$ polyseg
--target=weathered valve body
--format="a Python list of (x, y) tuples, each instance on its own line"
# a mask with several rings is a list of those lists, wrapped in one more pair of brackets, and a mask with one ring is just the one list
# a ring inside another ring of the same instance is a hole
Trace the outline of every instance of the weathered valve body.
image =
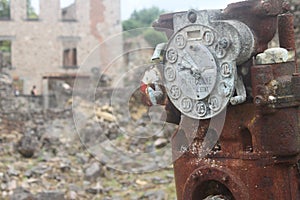
[[(166, 33), (170, 40), (166, 48), (163, 73), (166, 80), (165, 84), (169, 99), (167, 106), (169, 113), (168, 119), (173, 122), (181, 123), (175, 114), (180, 114), (199, 120), (196, 132), (179, 130), (173, 136), (174, 167), (177, 193), (178, 200), (190, 200), (214, 197), (221, 199), (250, 200), (280, 200), (285, 199), (296, 200), (300, 199), (299, 155), (300, 151), (299, 113), (300, 97), (300, 76), (297, 72), (293, 23), (293, 17), (288, 11), (288, 4), (282, 0), (271, 0), (267, 1), (251, 0), (228, 5), (224, 11), (193, 11), (165, 14), (154, 24), (155, 29), (167, 28)], [(273, 38), (278, 29), (280, 47), (289, 51), (287, 59), (277, 61), (275, 57), (279, 54), (271, 54), (272, 59), (258, 60), (257, 54), (264, 52), (268, 48), (268, 44)], [(203, 156), (201, 152), (205, 152), (203, 143), (208, 135), (220, 135), (209, 153)], [(232, 100), (234, 96), (244, 96), (246, 91), (246, 98), (237, 105)], [(218, 120), (214, 119), (225, 115), (224, 124), (218, 124)], [(195, 79), (197, 83), (185, 82), (185, 87), (181, 79)], [(190, 94), (181, 90), (196, 90)], [(222, 126), (220, 130), (214, 130), (218, 125)], [(202, 54), (197, 56), (195, 48)], [(204, 62), (208, 58), (212, 62)], [(197, 67), (204, 64), (205, 68)]]

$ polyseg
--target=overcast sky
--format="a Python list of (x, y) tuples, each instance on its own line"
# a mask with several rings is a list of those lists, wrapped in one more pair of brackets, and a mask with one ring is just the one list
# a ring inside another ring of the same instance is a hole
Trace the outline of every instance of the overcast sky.
[[(34, 10), (38, 15), (40, 11), (40, 6), (39, 4), (40, 0), (31, 0), (31, 4), (34, 9)], [(77, 0), (61, 0), (60, 2), (60, 6), (63, 8), (68, 6), (75, 2)]]
[[(227, 4), (234, 2), (243, 1), (241, 0), (120, 0), (121, 4), (121, 20), (124, 20), (129, 18), (131, 14), (134, 10), (140, 10), (144, 8), (151, 8), (152, 6), (156, 6), (160, 8), (161, 9), (168, 11), (181, 11), (188, 10), (192, 8), (197, 9), (220, 9), (225, 8)], [(74, 3), (75, 0), (60, 0), (61, 6), (61, 7), (65, 7), (71, 5), (69, 4)], [(38, 5), (39, 0), (31, 0), (33, 6), (37, 12), (38, 14), (39, 12), (39, 3)], [(112, 0), (110, 1), (114, 1), (116, 0)]]
[(167, 11), (182, 11), (187, 10), (192, 8), (197, 9), (220, 9), (225, 8), (227, 4), (234, 2), (243, 1), (241, 0), (120, 0), (121, 2), (121, 18), (122, 20), (127, 19), (129, 18), (131, 14), (135, 9), (138, 10), (145, 8), (149, 8), (153, 6), (156, 6)]

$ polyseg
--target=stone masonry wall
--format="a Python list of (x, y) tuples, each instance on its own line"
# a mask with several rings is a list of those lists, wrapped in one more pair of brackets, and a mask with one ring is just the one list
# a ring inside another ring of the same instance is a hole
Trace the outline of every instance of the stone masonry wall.
[[(11, 0), (11, 20), (4, 20), (0, 21), (0, 40), (11, 40), (12, 44), (11, 61), (12, 59), (12, 68), (7, 71), (14, 78), (18, 78), (24, 82), (24, 94), (28, 94), (34, 84), (38, 89), (38, 93), (42, 93), (42, 78), (44, 75), (65, 73), (76, 73), (78, 69), (63, 69), (63, 50), (65, 45), (71, 43), (75, 44), (77, 51), (77, 66), (84, 66), (85, 70), (80, 72), (91, 73), (91, 67), (100, 67), (107, 64), (106, 59), (111, 60), (111, 58), (121, 54), (122, 48), (122, 38), (120, 37), (115, 41), (116, 45), (100, 48), (106, 55), (97, 54), (95, 57), (89, 57), (95, 48), (102, 42), (113, 35), (121, 32), (120, 13), (120, 0), (113, 1), (103, 0), (76, 0), (76, 19), (69, 21), (63, 21), (60, 10), (59, 0), (44, 1), (40, 1), (40, 14), (38, 20), (28, 20), (26, 16), (26, 1)], [(104, 17), (91, 26), (91, 19), (98, 17), (99, 13)], [(95, 7), (96, 2), (101, 6)], [(87, 58), (90, 58), (89, 62), (85, 62)], [(100, 37), (95, 37), (95, 32)]]
[(298, 0), (291, 0), (292, 10), (293, 13), (295, 17), (295, 34), (296, 42), (297, 52), (298, 62), (298, 66), (300, 66), (300, 1)]

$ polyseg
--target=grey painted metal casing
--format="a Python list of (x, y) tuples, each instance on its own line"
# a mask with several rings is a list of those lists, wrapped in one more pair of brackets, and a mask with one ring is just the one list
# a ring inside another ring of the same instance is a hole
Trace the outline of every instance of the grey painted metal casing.
[(241, 64), (250, 58), (254, 49), (255, 42), (254, 37), (251, 31), (246, 25), (241, 22), (233, 20), (224, 20), (220, 19), (221, 10), (205, 10), (199, 11), (191, 10), (188, 12), (175, 14), (173, 18), (174, 28), (174, 34), (170, 39), (166, 47), (164, 74), (164, 84), (167, 90), (168, 95), (173, 104), (186, 116), (197, 119), (207, 119), (215, 116), (225, 109), (234, 93), (237, 79), (237, 65)]

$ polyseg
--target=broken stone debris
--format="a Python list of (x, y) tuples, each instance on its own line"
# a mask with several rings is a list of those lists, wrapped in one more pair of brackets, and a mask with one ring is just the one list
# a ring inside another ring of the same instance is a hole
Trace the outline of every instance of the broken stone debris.
[[(139, 199), (156, 198), (156, 194), (143, 195), (149, 189), (156, 191), (157, 184), (151, 181), (151, 174), (155, 172), (158, 177), (162, 172), (162, 180), (158, 181), (160, 190), (168, 191), (174, 189), (172, 179), (165, 177), (168, 181), (163, 182), (165, 170), (172, 174), (172, 168), (163, 169), (158, 167), (158, 160), (163, 159), (160, 155), (155, 153), (155, 149), (161, 149), (171, 134), (154, 134), (150, 132), (157, 125), (148, 123), (149, 118), (145, 117), (145, 109), (132, 109), (135, 113), (131, 116), (116, 112), (121, 108), (117, 105), (113, 107), (99, 100), (91, 103), (83, 99), (78, 99), (78, 107), (81, 113), (88, 114), (90, 107), (96, 108), (85, 127), (81, 131), (81, 135), (76, 133), (70, 104), (66, 104), (63, 109), (51, 109), (44, 113), (38, 102), (28, 102), (29, 98), (15, 97), (10, 79), (7, 75), (0, 84), (0, 161), (0, 199), (39, 199), (90, 199), (98, 197), (98, 199), (122, 199), (126, 198)], [(119, 172), (109, 167), (113, 165), (112, 161), (116, 161), (115, 166), (123, 165), (129, 168), (135, 167), (124, 156), (116, 159), (103, 153), (97, 160), (87, 152), (81, 142), (92, 145), (101, 144), (106, 147), (108, 143), (114, 142), (116, 146), (134, 152), (138, 151), (151, 153), (152, 157), (142, 162), (143, 169), (150, 171), (159, 170), (148, 174), (136, 175), (148, 177), (140, 180), (147, 179), (146, 184), (137, 184), (135, 176)], [(120, 126), (126, 126), (126, 134), (120, 130)], [(124, 196), (126, 190), (136, 191)], [(147, 139), (139, 136), (148, 136), (152, 136)], [(175, 192), (169, 194), (174, 196)], [(137, 135), (136, 130), (139, 130)]]

